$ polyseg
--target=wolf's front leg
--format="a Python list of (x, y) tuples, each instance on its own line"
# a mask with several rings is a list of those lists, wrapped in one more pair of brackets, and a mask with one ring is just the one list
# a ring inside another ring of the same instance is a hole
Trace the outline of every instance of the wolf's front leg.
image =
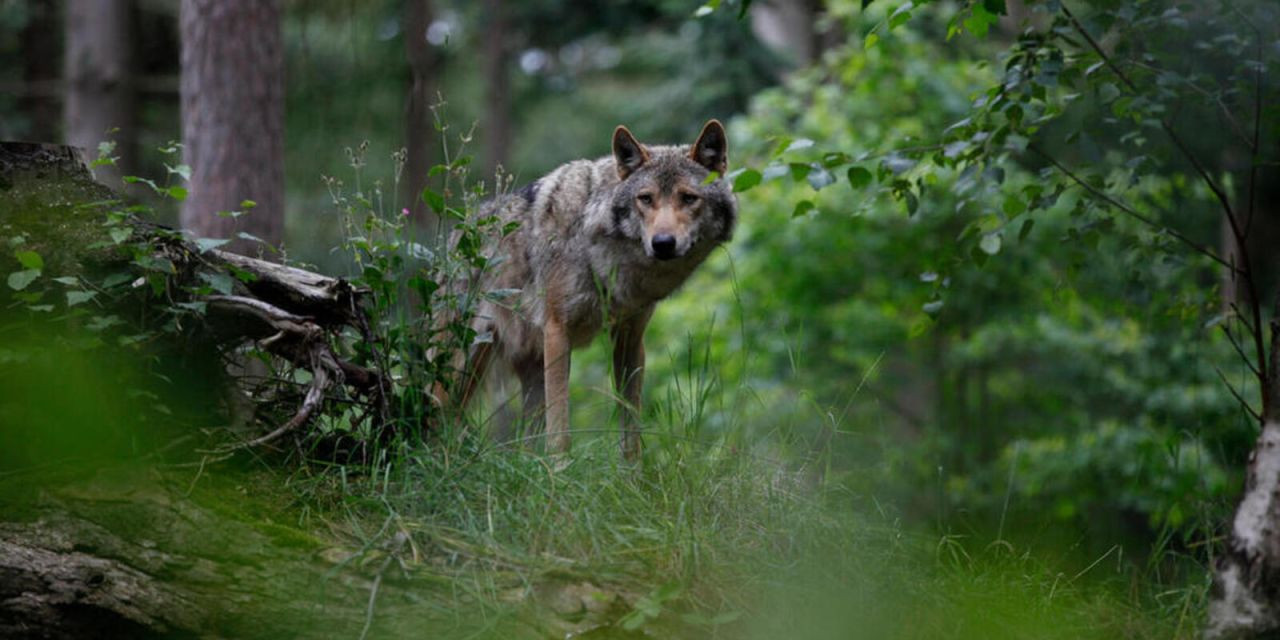
[(624, 458), (633, 461), (638, 459), (643, 448), (639, 430), (645, 360), (643, 334), (653, 311), (651, 307), (629, 319), (618, 323), (613, 329), (613, 373), (615, 389), (620, 399), (621, 452)]
[(543, 338), (546, 430), (546, 450), (551, 453), (563, 453), (568, 451), (570, 446), (569, 429), (569, 381), (571, 348), (566, 329), (561, 321), (549, 312), (543, 328)]

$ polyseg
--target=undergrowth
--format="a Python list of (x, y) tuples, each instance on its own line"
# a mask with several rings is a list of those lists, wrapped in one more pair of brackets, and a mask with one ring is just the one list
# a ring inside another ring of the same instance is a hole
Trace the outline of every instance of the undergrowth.
[[(894, 510), (824, 479), (830, 439), (843, 425), (828, 425), (813, 442), (747, 417), (757, 397), (753, 388), (723, 384), (707, 350), (670, 355), (676, 373), (664, 389), (649, 389), (645, 458), (636, 466), (619, 459), (609, 390), (591, 384), (587, 405), (576, 401), (575, 451), (569, 459), (552, 460), (538, 453), (538, 433), (496, 443), (483, 432), (502, 430), (501, 406), (442, 420), (428, 439), (375, 443), (377, 452), (358, 463), (308, 460), (294, 469), (287, 486), (306, 507), (300, 526), (328, 525), (351, 553), (345, 561), (374, 571), (366, 632), (380, 629), (378, 583), (394, 574), (428, 586), (419, 595), (452, 614), (438, 632), (465, 637), (984, 638), (1167, 638), (1193, 635), (1204, 595), (1204, 585), (1183, 586), (1153, 594), (1146, 577), (1110, 554), (1087, 562), (1085, 571), (1063, 570), (1065, 552), (928, 532), (903, 524)], [(401, 386), (412, 390), (447, 372), (439, 362), (419, 368), (433, 305), (445, 303), (463, 311), (486, 291), (441, 299), (446, 276), (493, 266), (463, 235), (466, 254), (428, 248), (410, 238), (404, 221), (376, 213), (353, 225), (346, 246), (360, 267), (355, 281), (372, 288), (382, 323), (378, 348), (394, 361)], [(454, 210), (441, 199), (448, 186), (422, 194), (436, 211), (471, 221), (483, 191), (471, 191)], [(359, 209), (376, 210), (358, 188), (355, 198), (334, 198), (349, 221)], [(485, 338), (456, 327), (449, 337), (459, 350)], [(465, 160), (454, 159), (437, 173), (465, 181)], [(575, 377), (605, 380), (590, 354)], [(726, 331), (748, 331), (740, 308)], [(427, 278), (410, 268), (429, 254)], [(469, 229), (479, 244), (485, 222)], [(745, 345), (738, 366), (751, 367)], [(844, 412), (817, 408), (829, 418)]]

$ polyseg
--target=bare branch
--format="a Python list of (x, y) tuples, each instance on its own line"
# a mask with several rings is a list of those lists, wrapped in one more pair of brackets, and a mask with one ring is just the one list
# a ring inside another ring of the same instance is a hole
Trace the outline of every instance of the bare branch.
[(1262, 422), (1262, 415), (1248, 403), (1228, 380), (1220, 368), (1215, 366), (1215, 370), (1218, 375), (1226, 387), (1239, 404), (1243, 408), (1256, 420)]
[(1240, 357), (1243, 363), (1247, 366), (1250, 371), (1260, 382), (1264, 381), (1263, 375), (1252, 362), (1252, 359), (1244, 353), (1243, 349), (1236, 337), (1232, 334), (1228, 325), (1224, 322), (1220, 326), (1228, 338), (1229, 342)]

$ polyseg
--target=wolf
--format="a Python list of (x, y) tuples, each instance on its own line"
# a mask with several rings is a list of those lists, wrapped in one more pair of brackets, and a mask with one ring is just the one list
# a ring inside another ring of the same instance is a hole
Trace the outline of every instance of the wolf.
[(725, 129), (719, 121), (710, 119), (692, 145), (642, 145), (624, 125), (613, 132), (611, 157), (569, 162), (524, 187), (498, 197), (480, 209), (480, 216), (496, 216), (503, 227), (516, 229), (496, 242), (494, 267), (480, 274), (477, 291), (519, 291), (500, 301), (485, 296), (478, 304), (471, 322), (476, 335), (491, 338), (473, 345), (458, 364), (460, 376), (449, 393), (437, 385), (436, 402), (465, 409), (494, 358), (508, 362), (521, 383), (526, 424), (545, 421), (546, 449), (552, 453), (565, 453), (570, 447), (569, 373), (572, 350), (587, 344), (604, 328), (611, 336), (613, 381), (620, 404), (621, 450), (625, 459), (636, 460), (642, 447), (638, 424), (645, 357), (643, 334), (657, 303), (673, 293), (714, 249), (732, 238), (739, 207), (726, 179), (728, 145)]

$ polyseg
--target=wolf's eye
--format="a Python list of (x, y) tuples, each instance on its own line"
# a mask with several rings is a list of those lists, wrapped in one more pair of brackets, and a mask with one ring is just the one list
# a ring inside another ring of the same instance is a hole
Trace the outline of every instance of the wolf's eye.
[(637, 196), (637, 200), (641, 203), (645, 205), (652, 205), (654, 200), (652, 195), (647, 193), (642, 193)]
[(701, 199), (697, 195), (690, 193), (683, 193), (681, 196), (682, 203), (686, 206), (691, 206), (697, 203)]

